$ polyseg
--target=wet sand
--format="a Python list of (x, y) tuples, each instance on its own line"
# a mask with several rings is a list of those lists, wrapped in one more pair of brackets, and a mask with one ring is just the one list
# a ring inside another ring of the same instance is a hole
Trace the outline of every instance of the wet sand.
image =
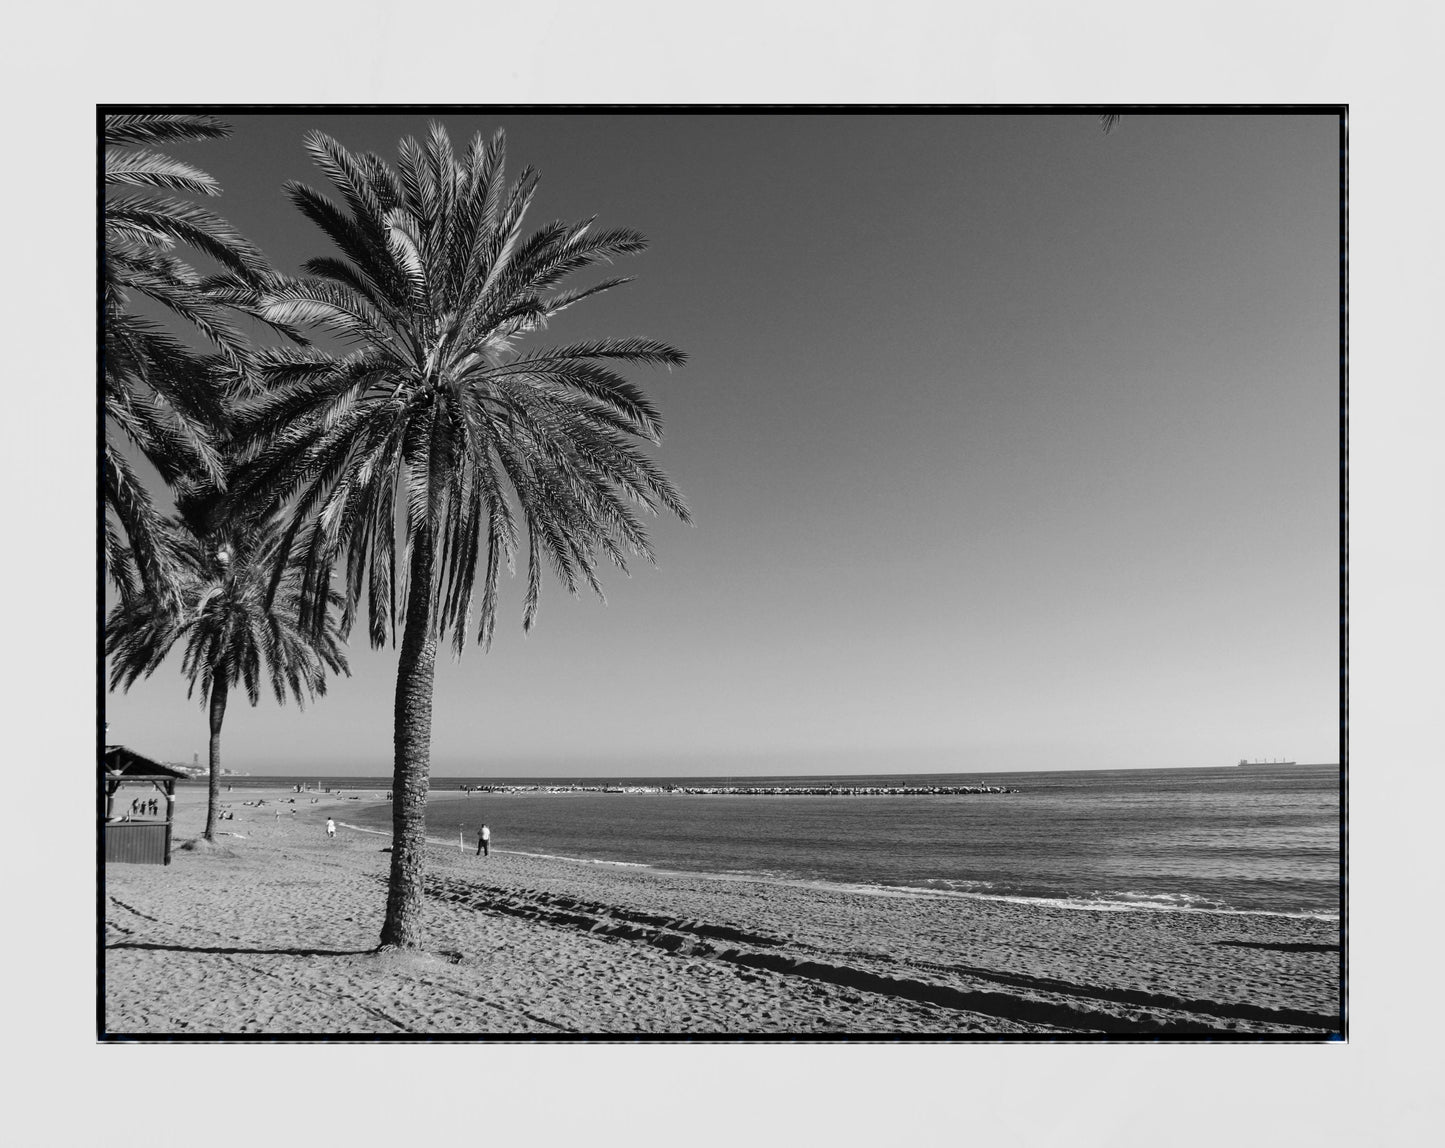
[[(235, 814), (214, 844), (177, 849), (171, 866), (111, 865), (106, 875), (105, 1014), (108, 1034), (568, 1034), (985, 1035), (1248, 1036), (1267, 1032), (1317, 1040), (1338, 1028), (1340, 952), (1337, 922), (1258, 915), (1082, 910), (941, 895), (902, 895), (532, 857), (494, 848), (489, 858), (437, 845), (429, 861), (426, 952), (377, 954), (388, 864), (387, 839), (347, 824), (365, 799), (238, 789), (222, 798)], [(205, 815), (205, 790), (185, 786), (178, 795), (176, 841), (199, 838)], [(337, 839), (325, 838), (327, 816), (338, 821)]]

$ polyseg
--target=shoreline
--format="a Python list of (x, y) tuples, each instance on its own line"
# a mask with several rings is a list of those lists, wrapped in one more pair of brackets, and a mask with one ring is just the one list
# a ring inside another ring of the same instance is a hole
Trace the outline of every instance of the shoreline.
[[(683, 878), (698, 877), (721, 881), (742, 880), (782, 886), (876, 896), (910, 896), (924, 898), (954, 898), (1051, 907), (1067, 911), (1131, 913), (1176, 913), (1233, 916), (1274, 917), (1339, 923), (1339, 913), (1253, 909), (1217, 908), (1172, 904), (1004, 894), (904, 885), (869, 884), (773, 875), (755, 872), (704, 869), (688, 870), (641, 862), (594, 858), (493, 847), (491, 853), (585, 865), (647, 870), (660, 875)], [(367, 835), (389, 838), (390, 832), (338, 820), (337, 825)], [(452, 845), (440, 838), (426, 837), (427, 843), (442, 851), (450, 850)], [(458, 853), (469, 854), (471, 850), (459, 849)]]
[(237, 815), (213, 845), (194, 844), (205, 819), (205, 791), (197, 788), (178, 800), (177, 851), (172, 866), (112, 865), (105, 875), (105, 1027), (107, 1034), (342, 1033), (442, 1034), (965, 1035), (1278, 1036), (1313, 1042), (1340, 1028), (1338, 923), (1203, 912), (1091, 912), (931, 892), (921, 896), (546, 858), (496, 850), (485, 860), (445, 844), (428, 849), (425, 953), (377, 953), (389, 856), (376, 834), (341, 827), (334, 842), (324, 837), (324, 818), (343, 815), (349, 800), (260, 790), (267, 806), (230, 805)]

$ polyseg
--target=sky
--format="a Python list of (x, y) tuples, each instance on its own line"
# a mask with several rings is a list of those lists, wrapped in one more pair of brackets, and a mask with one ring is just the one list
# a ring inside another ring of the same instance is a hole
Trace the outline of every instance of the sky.
[[(607, 605), (547, 582), (534, 632), (521, 634), (521, 579), (505, 586), (495, 644), (438, 664), (431, 757), (434, 775), (635, 775), (943, 771), (1229, 765), (1242, 757), (1338, 760), (1339, 123), (1331, 116), (1131, 115), (1106, 136), (1091, 115), (837, 115), (442, 115), (455, 142), (505, 126), (512, 174), (531, 163), (543, 177), (528, 223), (589, 217), (643, 231), (652, 248), (617, 268), (639, 281), (564, 313), (548, 334), (560, 342), (602, 334), (659, 337), (688, 351), (685, 369), (634, 372), (667, 420), (657, 459), (685, 492), (696, 525), (656, 520), (657, 568), (604, 576)], [(286, 271), (330, 249), (281, 191), (288, 178), (327, 188), (301, 142), (311, 128), (392, 159), (402, 135), (424, 136), (428, 114), (230, 115), (231, 139), (167, 150), (211, 172), (226, 190), (214, 206)], [(255, 774), (389, 773), (396, 650), (367, 650), (358, 631), (349, 652), (353, 674), (308, 708), (231, 705), (223, 734), (226, 767)], [(180, 675), (178, 655), (127, 694), (107, 694), (108, 738), (168, 761), (206, 755), (206, 715)]]

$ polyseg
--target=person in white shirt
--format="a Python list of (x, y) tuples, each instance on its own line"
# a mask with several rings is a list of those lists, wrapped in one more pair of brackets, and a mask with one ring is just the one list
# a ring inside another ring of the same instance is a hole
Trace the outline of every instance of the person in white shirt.
[(477, 855), (489, 856), (490, 830), (488, 825), (484, 824), (480, 829)]

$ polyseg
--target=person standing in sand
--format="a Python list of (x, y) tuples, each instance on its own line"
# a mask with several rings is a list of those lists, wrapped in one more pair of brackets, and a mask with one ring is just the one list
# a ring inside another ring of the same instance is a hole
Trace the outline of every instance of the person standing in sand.
[(488, 825), (483, 824), (480, 830), (477, 855), (489, 856), (490, 830)]
[(335, 834), (335, 824), (334, 819), (328, 817), (326, 824), (326, 830), (328, 838), (334, 838)]

